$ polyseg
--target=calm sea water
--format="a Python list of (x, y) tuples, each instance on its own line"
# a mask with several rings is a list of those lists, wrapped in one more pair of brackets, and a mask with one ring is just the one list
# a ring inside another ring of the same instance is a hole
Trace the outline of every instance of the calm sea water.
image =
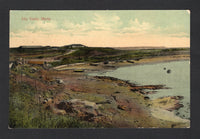
[[(176, 61), (160, 63), (152, 64), (137, 65), (133, 66), (126, 67), (122, 67), (115, 70), (102, 73), (103, 72), (97, 73), (92, 73), (91, 75), (105, 76), (109, 76), (114, 77), (119, 79), (128, 80), (133, 83), (140, 85), (156, 85), (160, 84), (165, 85), (171, 89), (163, 89), (157, 90), (156, 94), (149, 95), (150, 98), (153, 99), (165, 96), (184, 96), (184, 99), (180, 102), (185, 106), (174, 113), (183, 118), (189, 119), (190, 117), (190, 65), (189, 60), (184, 60), (186, 61)], [(167, 70), (171, 70), (171, 72), (167, 74)]]

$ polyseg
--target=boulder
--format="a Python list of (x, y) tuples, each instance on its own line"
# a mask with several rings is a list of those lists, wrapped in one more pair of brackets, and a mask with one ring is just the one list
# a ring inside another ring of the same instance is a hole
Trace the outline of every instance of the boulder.
[(132, 60), (127, 60), (127, 62), (132, 63), (136, 63)]
[(147, 95), (146, 97), (145, 95), (144, 100), (149, 100), (150, 99)]
[(113, 92), (117, 94), (121, 92), (117, 91), (115, 92)]
[(67, 112), (71, 112), (69, 113), (73, 112), (72, 105), (71, 103), (62, 101), (62, 103), (61, 101), (58, 105), (57, 103), (57, 108), (63, 110), (65, 110)]
[(127, 110), (127, 106), (123, 105), (118, 105), (118, 107), (117, 108), (121, 110)]
[(63, 80), (59, 79), (58, 79), (55, 81), (59, 84), (63, 84), (65, 82)]
[(184, 107), (184, 105), (180, 103), (180, 100), (184, 98), (181, 96), (165, 96), (167, 97), (163, 97), (155, 99), (151, 102), (153, 102), (153, 106), (156, 107), (157, 107), (170, 111), (177, 110), (181, 108), (182, 107)]
[(30, 67), (30, 72), (33, 73), (35, 73), (37, 70), (37, 68), (33, 67), (31, 69)]
[(63, 110), (64, 110), (68, 113), (72, 113), (77, 115), (80, 118), (84, 120), (91, 121), (94, 117), (99, 116), (98, 109), (99, 106), (94, 102), (87, 101), (87, 100), (76, 99), (72, 99), (67, 101), (61, 101), (58, 105), (57, 103), (57, 108)]
[(86, 101), (88, 100), (74, 99), (70, 99), (72, 100), (67, 101), (73, 104), (71, 105), (75, 105), (73, 106), (81, 104), (82, 105), (85, 107), (96, 109), (98, 109), (98, 105), (94, 102)]

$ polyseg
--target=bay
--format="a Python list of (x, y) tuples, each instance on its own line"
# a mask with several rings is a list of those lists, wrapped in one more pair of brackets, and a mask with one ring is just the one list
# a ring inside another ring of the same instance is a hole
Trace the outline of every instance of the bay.
[(182, 117), (180, 118), (190, 119), (190, 64), (189, 60), (186, 60), (182, 61), (175, 61), (159, 63), (147, 64), (137, 65), (125, 67), (121, 67), (115, 70), (109, 71), (107, 72), (103, 72), (93, 73), (89, 75), (108, 76), (118, 78), (118, 79), (127, 80), (138, 85), (166, 85), (164, 86), (171, 88), (169, 89), (163, 89), (157, 90), (157, 93), (149, 95), (150, 99), (155, 99), (160, 97), (169, 96), (182, 96), (185, 98), (180, 102), (185, 106), (174, 112), (176, 115)]

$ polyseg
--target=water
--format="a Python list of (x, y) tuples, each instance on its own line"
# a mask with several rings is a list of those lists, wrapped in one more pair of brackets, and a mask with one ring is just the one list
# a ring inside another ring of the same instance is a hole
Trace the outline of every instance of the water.
[[(151, 64), (138, 65), (126, 67), (122, 67), (112, 71), (110, 71), (103, 73), (94, 73), (90, 75), (107, 76), (113, 77), (124, 80), (128, 80), (133, 83), (140, 85), (161, 85), (159, 84), (165, 85), (171, 89), (163, 89), (157, 90), (156, 94), (149, 95), (150, 98), (153, 99), (165, 96), (184, 96), (184, 99), (180, 102), (185, 106), (177, 111), (175, 111), (176, 114), (182, 118), (190, 119), (190, 65), (189, 60), (184, 60), (186, 61), (176, 61)], [(171, 72), (167, 74), (167, 72), (170, 68)]]

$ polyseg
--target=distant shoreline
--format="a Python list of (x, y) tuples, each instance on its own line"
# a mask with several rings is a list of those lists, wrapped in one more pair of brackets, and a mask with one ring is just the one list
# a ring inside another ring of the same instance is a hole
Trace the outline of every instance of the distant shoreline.
[[(162, 63), (163, 62), (179, 61), (186, 60), (190, 60), (190, 55), (186, 54), (182, 54), (182, 55), (163, 56), (160, 56), (148, 58), (143, 58), (137, 61), (135, 60), (132, 61), (135, 63), (131, 63), (126, 61), (114, 63), (104, 65), (102, 62), (97, 63), (96, 62), (97, 66), (93, 66), (89, 65), (91, 64), (85, 63), (78, 65), (74, 64), (70, 65), (69, 64), (55, 67), (52, 69), (61, 70), (74, 70), (81, 69), (85, 70), (89, 73), (95, 71), (99, 71), (104, 70), (102, 71), (116, 69), (120, 67), (131, 66), (146, 64)], [(58, 68), (61, 67), (63, 68)]]

